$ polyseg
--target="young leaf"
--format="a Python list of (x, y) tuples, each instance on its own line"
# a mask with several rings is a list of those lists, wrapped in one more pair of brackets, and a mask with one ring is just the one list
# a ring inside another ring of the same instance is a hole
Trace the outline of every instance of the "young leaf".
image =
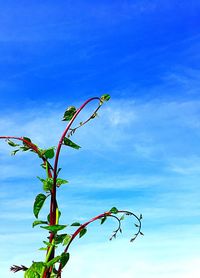
[(116, 207), (112, 207), (114, 208), (111, 208), (110, 212), (114, 214), (117, 214), (118, 213), (118, 209)]
[(15, 147), (19, 146), (19, 144), (15, 144), (14, 142), (9, 139), (7, 141), (8, 145), (12, 146), (10, 147)]
[(46, 159), (52, 159), (53, 158), (55, 153), (54, 152), (54, 147), (53, 147), (51, 148), (50, 148), (46, 150), (45, 149), (44, 155)]
[(53, 178), (47, 178), (47, 179), (43, 181), (43, 190), (47, 192), (51, 190), (53, 186)]
[(35, 199), (35, 200), (33, 208), (33, 212), (36, 218), (38, 218), (39, 213), (47, 197), (46, 195), (42, 194), (38, 194)]
[(59, 244), (63, 242), (64, 238), (68, 235), (66, 234), (59, 234), (61, 235), (56, 235), (55, 238), (55, 244)]
[(44, 251), (48, 250), (48, 247), (42, 247), (37, 250)]
[(69, 253), (64, 253), (64, 251), (61, 255), (60, 262), (63, 269), (69, 260), (69, 256), (70, 257)]
[(65, 137), (63, 141), (63, 144), (67, 146), (71, 147), (75, 149), (80, 149), (81, 147), (70, 140), (69, 138)]
[(57, 177), (56, 182), (57, 187), (58, 187), (63, 184), (67, 184), (68, 182), (69, 181), (62, 179), (58, 178)]
[(106, 221), (107, 217), (106, 216), (102, 218), (101, 219), (101, 224), (102, 224)]
[(57, 256), (53, 258), (53, 259), (46, 263), (47, 268), (48, 267), (52, 266), (60, 260), (61, 256)]
[(76, 112), (76, 108), (73, 106), (69, 106), (71, 107), (68, 107), (64, 114), (63, 119), (63, 121), (70, 121), (73, 117)]
[(109, 94), (105, 94), (101, 96), (100, 100), (100, 104), (101, 104), (105, 101), (108, 101), (110, 99), (110, 95)]
[(32, 225), (32, 227), (35, 227), (36, 225), (43, 224), (48, 224), (48, 222), (46, 221), (39, 220), (35, 220)]
[(44, 265), (44, 263), (42, 262), (33, 262), (33, 263), (30, 268), (29, 268), (25, 271), (24, 278), (40, 278)]
[(15, 155), (19, 150), (20, 149), (17, 149), (13, 151), (12, 150), (11, 155)]
[(75, 222), (70, 225), (72, 226), (80, 226), (82, 225), (78, 222)]
[(64, 239), (63, 242), (63, 244), (64, 246), (68, 244), (71, 239), (71, 235), (67, 234)]
[(79, 235), (79, 239), (80, 238), (86, 234), (87, 230), (88, 229), (84, 228), (80, 231)]
[(62, 230), (68, 226), (66, 225), (54, 225), (50, 226), (39, 226), (42, 228), (50, 231), (54, 233), (59, 232), (57, 231)]

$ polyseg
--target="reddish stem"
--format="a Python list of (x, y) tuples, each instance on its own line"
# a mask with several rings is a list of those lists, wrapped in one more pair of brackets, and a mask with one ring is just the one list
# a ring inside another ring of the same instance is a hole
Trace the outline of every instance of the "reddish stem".
[(100, 98), (98, 97), (93, 97), (84, 102), (81, 106), (76, 112), (73, 117), (70, 121), (63, 133), (59, 141), (57, 149), (56, 154), (54, 165), (53, 179), (52, 198), (52, 210), (50, 213), (50, 221), (51, 225), (54, 225), (56, 220), (56, 184), (57, 172), (59, 156), (60, 152), (63, 142), (64, 139), (71, 126), (78, 115), (86, 105), (90, 102), (94, 100), (99, 100), (100, 102)]
[[(53, 186), (51, 192), (50, 212), (50, 225), (55, 225), (56, 221), (56, 210), (57, 206), (56, 197), (56, 185), (57, 173), (59, 156), (60, 152), (63, 142), (64, 139), (71, 126), (78, 115), (86, 105), (90, 102), (94, 100), (99, 100), (100, 102), (100, 98), (98, 97), (93, 97), (84, 102), (81, 106), (76, 112), (68, 124), (61, 137), (58, 144), (55, 158), (53, 172)], [(45, 272), (43, 278), (48, 277), (46, 278), (50, 277), (50, 270), (47, 270), (47, 272)], [(51, 260), (54, 256), (55, 249), (53, 247), (50, 257)], [(51, 242), (53, 240), (54, 236), (53, 232), (52, 234), (51, 232), (49, 241)], [(86, 120), (85, 124), (87, 122)]]

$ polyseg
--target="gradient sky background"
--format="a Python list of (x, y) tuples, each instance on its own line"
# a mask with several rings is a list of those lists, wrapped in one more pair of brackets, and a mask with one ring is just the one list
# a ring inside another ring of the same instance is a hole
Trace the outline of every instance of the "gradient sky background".
[[(124, 222), (124, 234), (111, 242), (108, 239), (116, 225), (111, 221), (101, 227), (98, 222), (90, 227), (86, 236), (75, 243), (71, 249), (71, 259), (62, 277), (79, 278), (130, 278), (134, 277), (147, 278), (195, 278), (200, 277), (199, 265), (200, 261), (200, 223), (199, 183), (200, 173), (200, 44), (200, 2), (192, 0), (188, 1), (169, 0), (157, 1), (86, 1), (0, 1), (0, 135), (28, 136), (41, 147), (55, 146), (66, 123), (60, 121), (66, 108), (71, 105), (78, 106), (89, 97), (109, 93), (112, 98), (99, 112), (99, 117), (75, 133), (73, 140), (83, 147), (79, 151), (68, 149), (63, 150), (61, 161), (63, 170), (61, 176), (71, 182), (61, 189), (58, 195), (62, 212), (61, 222), (65, 224), (85, 220), (109, 209), (113, 206), (143, 214), (143, 236), (131, 245), (129, 239), (134, 231), (133, 222), (128, 220)], [(38, 261), (44, 259), (44, 251), (38, 251), (47, 233), (31, 227), (33, 220), (32, 207), (35, 196), (41, 192), (41, 185), (36, 176), (43, 176), (39, 160), (32, 154), (20, 154), (13, 157), (9, 156), (10, 148), (2, 141), (0, 145), (0, 217), (1, 221), (0, 238), (1, 251), (0, 256), (1, 277), (23, 277), (23, 273), (11, 274), (8, 267), (13, 264), (23, 264), (29, 266), (32, 260)], [(80, 118), (84, 119), (95, 107), (95, 102), (85, 110)], [(40, 217), (45, 216), (46, 205)]]

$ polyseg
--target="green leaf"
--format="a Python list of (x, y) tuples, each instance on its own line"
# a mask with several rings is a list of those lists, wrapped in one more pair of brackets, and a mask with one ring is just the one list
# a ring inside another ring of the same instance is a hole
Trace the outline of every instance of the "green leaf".
[(118, 209), (116, 207), (112, 207), (114, 208), (111, 208), (110, 212), (114, 214), (117, 214), (118, 213)]
[(123, 214), (120, 219), (120, 221), (124, 220), (125, 216)]
[(47, 192), (51, 190), (53, 186), (53, 178), (49, 178), (45, 179), (38, 177), (37, 177), (43, 184), (43, 190)]
[(47, 268), (48, 267), (52, 266), (60, 260), (61, 256), (57, 256), (53, 258), (53, 259), (46, 263)]
[(53, 178), (47, 178), (47, 179), (43, 181), (43, 190), (47, 192), (51, 190), (53, 186)]
[(107, 217), (106, 216), (102, 218), (101, 219), (101, 224), (102, 224), (106, 221)]
[(15, 155), (19, 150), (20, 149), (17, 149), (13, 151), (12, 150), (11, 155)]
[(54, 225), (50, 226), (40, 226), (40, 227), (50, 231), (54, 233), (58, 232), (58, 231), (63, 229), (67, 227), (67, 225)]
[(63, 184), (67, 184), (68, 182), (69, 181), (59, 178), (58, 179), (57, 177), (56, 182), (57, 187), (58, 187)]
[(63, 121), (70, 121), (73, 117), (76, 112), (76, 108), (73, 106), (69, 106), (71, 107), (68, 107), (64, 114), (63, 119)]
[(64, 238), (68, 235), (66, 234), (59, 234), (61, 235), (56, 235), (55, 238), (55, 244), (59, 244), (63, 242)]
[(67, 234), (64, 239), (63, 242), (63, 244), (64, 246), (68, 244), (70, 241), (72, 237), (71, 235)]
[(78, 222), (75, 222), (70, 225), (72, 226), (80, 226), (82, 225)]
[(79, 235), (79, 239), (80, 238), (86, 234), (87, 230), (88, 229), (84, 228), (80, 231)]
[(105, 94), (101, 96), (100, 100), (100, 104), (101, 104), (105, 101), (108, 101), (110, 99), (110, 95), (109, 94)]
[(70, 140), (69, 138), (65, 137), (63, 141), (63, 144), (67, 146), (71, 147), (75, 149), (80, 149), (81, 147)]
[(46, 159), (52, 159), (53, 158), (55, 154), (54, 151), (54, 147), (52, 147), (44, 151), (44, 155)]
[[(32, 143), (31, 139), (27, 137), (23, 137), (23, 139), (31, 143)], [(23, 141), (23, 144), (26, 145), (27, 145), (26, 142)]]
[(30, 148), (27, 144), (27, 146), (20, 147), (20, 150), (25, 151), (23, 152), (30, 150)]
[(44, 251), (48, 250), (48, 247), (42, 247), (37, 250)]
[(41, 273), (42, 275), (43, 266), (44, 268), (44, 263), (42, 262), (33, 262), (33, 263), (29, 269), (25, 271), (24, 278), (40, 278)]
[(19, 144), (15, 144), (14, 142), (9, 139), (7, 141), (8, 145), (12, 146), (10, 147), (15, 147), (19, 146)]
[(32, 227), (35, 227), (36, 225), (43, 224), (48, 224), (48, 222), (46, 221), (39, 220), (35, 220), (32, 225)]
[(60, 262), (63, 269), (69, 260), (70, 256), (70, 254), (68, 253), (64, 253), (64, 251), (61, 255)]
[(38, 194), (35, 199), (35, 200), (33, 208), (33, 212), (36, 218), (38, 218), (39, 213), (47, 197), (46, 195), (42, 194)]

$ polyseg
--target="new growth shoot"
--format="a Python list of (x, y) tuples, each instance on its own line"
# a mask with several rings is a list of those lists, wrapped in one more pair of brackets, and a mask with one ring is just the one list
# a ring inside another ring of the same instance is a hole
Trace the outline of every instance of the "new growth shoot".
[[(44, 170), (45, 178), (38, 177), (42, 185), (42, 192), (36, 196), (33, 206), (33, 213), (35, 217), (35, 221), (32, 223), (32, 227), (40, 226), (40, 228), (46, 230), (48, 234), (47, 238), (43, 241), (44, 245), (40, 250), (44, 250), (45, 252), (44, 261), (34, 262), (28, 267), (22, 265), (20, 266), (14, 265), (10, 268), (12, 272), (24, 271), (24, 278), (61, 278), (62, 273), (70, 258), (69, 250), (72, 243), (77, 237), (82, 238), (87, 232), (87, 228), (90, 223), (100, 220), (100, 224), (103, 224), (108, 218), (112, 218), (116, 220), (117, 226), (111, 235), (110, 240), (117, 237), (118, 233), (122, 233), (122, 222), (126, 216), (131, 216), (138, 222), (134, 224), (136, 231), (130, 241), (134, 241), (138, 235), (144, 235), (141, 231), (141, 225), (142, 215), (138, 216), (130, 211), (124, 210), (119, 210), (115, 207), (94, 217), (85, 223), (74, 222), (70, 226), (76, 230), (71, 234), (67, 233), (67, 224), (61, 224), (59, 220), (61, 214), (57, 200), (56, 194), (58, 189), (64, 184), (69, 182), (65, 179), (60, 178), (59, 158), (62, 147), (69, 147), (76, 150), (81, 149), (79, 145), (75, 143), (70, 139), (75, 132), (97, 116), (97, 113), (101, 106), (111, 98), (108, 94), (104, 94), (103, 96), (90, 98), (81, 105), (78, 109), (73, 106), (68, 107), (64, 113), (62, 121), (67, 122), (67, 125), (58, 143), (57, 147), (50, 147), (46, 149), (42, 149), (33, 143), (31, 139), (27, 137), (7, 136), (0, 136), (0, 139), (4, 139), (13, 148), (12, 155), (16, 155), (20, 151), (25, 152), (30, 151), (39, 157), (42, 161), (41, 165)], [(73, 127), (73, 123), (81, 111), (92, 101), (97, 101), (98, 105), (94, 112), (84, 121)], [(39, 217), (40, 212), (45, 202), (49, 201), (49, 213), (45, 219), (41, 220)], [(56, 249), (58, 246), (62, 246), (63, 251), (59, 254), (56, 254)]]

